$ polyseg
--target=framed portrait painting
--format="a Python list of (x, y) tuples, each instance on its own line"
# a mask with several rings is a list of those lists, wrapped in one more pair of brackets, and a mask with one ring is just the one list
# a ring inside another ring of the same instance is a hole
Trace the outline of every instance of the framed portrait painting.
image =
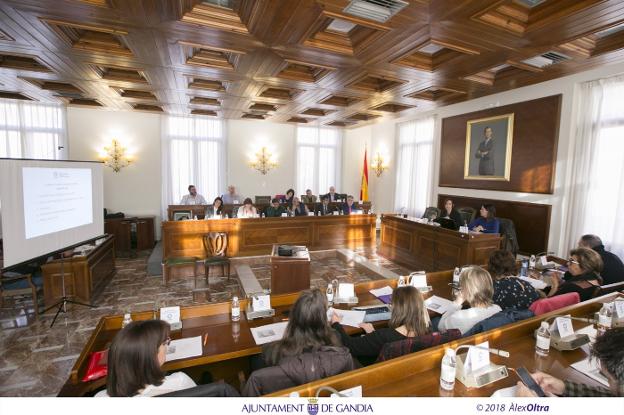
[(510, 113), (491, 117), (471, 120), (467, 121), (466, 132), (465, 163), (464, 168), (464, 180), (490, 180), (509, 181), (511, 168), (514, 121), (514, 114)]

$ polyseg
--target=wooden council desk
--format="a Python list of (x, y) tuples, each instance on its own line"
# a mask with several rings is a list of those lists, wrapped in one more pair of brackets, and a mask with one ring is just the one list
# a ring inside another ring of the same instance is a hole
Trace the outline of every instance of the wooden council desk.
[(487, 264), (491, 251), (499, 249), (502, 239), (499, 234), (464, 233), (435, 226), (417, 222), (415, 218), (407, 218), (391, 215), (383, 215), (381, 222), (381, 242), (377, 252), (394, 262), (427, 271), (438, 271), (466, 265), (483, 265)]
[[(620, 294), (609, 294), (598, 298), (472, 336), (390, 360), (296, 387), (280, 391), (267, 396), (287, 396), (293, 392), (297, 392), (303, 397), (315, 396), (318, 389), (322, 386), (329, 386), (341, 391), (361, 384), (364, 397), (455, 396), (489, 397), (498, 389), (514, 386), (519, 379), (513, 371), (509, 371), (509, 376), (498, 381), (480, 388), (468, 388), (456, 380), (454, 391), (447, 392), (439, 388), (440, 368), (445, 349), (449, 347), (455, 348), (460, 345), (477, 344), (488, 340), (490, 347), (506, 350), (510, 353), (510, 358), (504, 358), (490, 354), (491, 362), (512, 368), (525, 367), (531, 372), (538, 370), (548, 373), (558, 378), (594, 386), (602, 386), (598, 382), (570, 367), (570, 365), (587, 357), (586, 347), (572, 351), (560, 352), (551, 347), (548, 357), (541, 357), (535, 354), (535, 341), (533, 333), (544, 319), (552, 316), (569, 314), (573, 316), (589, 317), (599, 310), (604, 302), (610, 302)], [(589, 324), (573, 322), (576, 330)]]
[[(227, 232), (229, 241), (227, 253), (229, 257), (261, 255), (270, 255), (274, 244), (304, 245), (311, 250), (318, 250), (342, 248), (374, 248), (376, 244), (376, 215), (332, 215), (330, 216), (313, 216), (234, 219), (220, 219), (169, 221), (162, 222), (162, 235), (163, 259), (174, 257), (191, 257), (205, 258), (203, 235), (212, 232)], [(188, 268), (177, 267), (171, 270), (171, 277), (192, 275), (192, 265)]]
[[(210, 370), (215, 379), (222, 379), (234, 386), (238, 386), (238, 371), (242, 370), (248, 376), (250, 372), (249, 357), (261, 353), (261, 347), (255, 344), (250, 328), (282, 321), (287, 318), (287, 312), (297, 299), (299, 293), (271, 296), (272, 307), (276, 309), (275, 317), (250, 321), (246, 320), (245, 313), (241, 313), (241, 320), (236, 323), (230, 320), (230, 302), (196, 306), (182, 307), (181, 312), (183, 327), (181, 331), (171, 332), (171, 338), (176, 339), (208, 335), (208, 341), (201, 356), (168, 362), (162, 367), (167, 371), (174, 371), (183, 369), (192, 376), (200, 377), (203, 370)], [(102, 317), (70, 372), (69, 377), (58, 396), (83, 396), (94, 392), (106, 384), (105, 378), (89, 382), (81, 382), (86, 370), (90, 354), (96, 351), (105, 350), (121, 327), (123, 315)], [(368, 291), (386, 286), (396, 287), (397, 280), (378, 280), (355, 285), (355, 290), (359, 300), (359, 305), (383, 304)], [(445, 271), (426, 275), (435, 295), (451, 299), (451, 289), (449, 284), (452, 280), (452, 271)], [(153, 311), (146, 311), (132, 314), (133, 320), (146, 320), (154, 317)], [(347, 331), (352, 334), (361, 333), (360, 329), (346, 327)], [(243, 299), (240, 304), (243, 311), (247, 305), (247, 300)], [(374, 323), (378, 327), (386, 324), (386, 322)]]

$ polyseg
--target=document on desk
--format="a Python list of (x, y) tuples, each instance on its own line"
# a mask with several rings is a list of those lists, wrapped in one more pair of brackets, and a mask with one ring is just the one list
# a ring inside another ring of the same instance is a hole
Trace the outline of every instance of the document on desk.
[(200, 335), (195, 337), (172, 340), (167, 348), (166, 355), (166, 361), (178, 360), (203, 355), (201, 337)]
[(547, 287), (549, 285), (543, 281), (535, 278), (519, 276), (518, 278), (529, 283), (530, 284), (536, 289), (543, 289)]
[(349, 310), (335, 309), (332, 307), (328, 309), (328, 318), (331, 318), (334, 312), (343, 318), (342, 319), (339, 324), (355, 327), (359, 327), (360, 324), (364, 322), (364, 320), (366, 313), (365, 311)]
[(384, 286), (384, 287), (377, 289), (373, 289), (369, 290), (369, 292), (378, 298), (382, 296), (392, 295), (393, 289), (389, 286)]
[(436, 312), (440, 314), (444, 314), (453, 305), (452, 301), (434, 295), (424, 301), (427, 308), (432, 311)]
[(250, 328), (253, 337), (257, 345), (260, 345), (280, 340), (282, 339), (286, 330), (288, 324), (288, 320), (283, 322), (275, 323), (257, 327)]
[(572, 368), (601, 383), (604, 387), (609, 388), (609, 381), (605, 376), (600, 373), (600, 369), (598, 368), (596, 359), (587, 358), (571, 365)]

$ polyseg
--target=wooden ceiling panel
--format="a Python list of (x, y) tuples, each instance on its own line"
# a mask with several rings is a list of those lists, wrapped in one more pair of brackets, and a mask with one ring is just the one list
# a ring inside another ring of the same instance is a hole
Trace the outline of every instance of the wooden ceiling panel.
[(41, 101), (128, 109), (229, 118), (267, 119), (278, 122), (294, 122), (349, 127), (375, 122), (375, 115), (394, 116), (410, 107), (414, 113), (575, 73), (602, 65), (624, 62), (624, 2), (616, 0), (546, 0), (531, 8), (522, 0), (416, 0), (385, 21), (375, 21), (351, 14), (346, 8), (349, 0), (179, 0), (171, 1), (135, 0), (67, 0), (60, 8), (57, 0), (5, 0), (0, 3), (0, 82), (5, 95), (18, 94)]

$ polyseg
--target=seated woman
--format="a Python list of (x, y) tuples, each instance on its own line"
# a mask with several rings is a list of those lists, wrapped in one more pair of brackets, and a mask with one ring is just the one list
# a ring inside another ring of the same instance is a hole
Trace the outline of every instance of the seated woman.
[(532, 303), (540, 298), (540, 294), (529, 282), (522, 280), (517, 277), (517, 270), (515, 258), (509, 251), (501, 250), (497, 250), (491, 253), (488, 263), (488, 269), (493, 279), (494, 294), (493, 295), (493, 303), (498, 305), (503, 309), (512, 309), (521, 310), (528, 309)]
[(294, 196), (292, 205), (290, 210), (292, 215), (297, 216), (308, 216), (309, 210), (305, 204), (300, 202), (299, 198), (295, 197)]
[(455, 209), (455, 205), (451, 199), (445, 199), (444, 207), (441, 211), (440, 217), (450, 219), (454, 221), (456, 225), (456, 229), (465, 224), (463, 220), (460, 213)]
[(592, 250), (587, 248), (578, 248), (570, 251), (570, 257), (567, 263), (569, 272), (571, 277), (561, 283), (558, 276), (553, 276), (552, 281), (552, 286), (548, 294), (549, 297), (572, 292), (577, 292), (580, 297), (580, 301), (585, 301), (594, 297), (602, 283), (602, 277), (598, 274), (602, 271), (603, 265), (602, 259), (599, 254)]
[(243, 203), (243, 205), (238, 208), (237, 215), (238, 218), (252, 218), (257, 217), (257, 211), (255, 207), (254, 207), (251, 199), (250, 198), (246, 198)]
[(107, 389), (96, 393), (96, 397), (108, 396), (115, 397), (153, 396), (194, 387), (196, 384), (189, 376), (182, 372), (176, 372), (167, 376), (161, 367), (165, 363), (166, 349), (170, 341), (169, 334), (170, 329), (169, 324), (161, 320), (146, 320), (132, 322), (116, 334), (108, 353), (108, 364)]
[(280, 202), (288, 208), (290, 208), (292, 205), (295, 192), (293, 189), (288, 189), (286, 193), (284, 198), (282, 198)]
[(360, 360), (362, 364), (370, 364), (376, 360), (384, 344), (412, 337), (422, 336), (430, 332), (430, 319), (421, 294), (419, 290), (412, 286), (404, 286), (395, 289), (392, 294), (392, 313), (387, 328), (381, 328), (377, 330), (369, 323), (363, 323), (359, 326), (368, 334), (358, 337), (352, 337), (347, 334), (340, 323), (342, 317), (334, 313), (331, 319), (332, 326), (340, 335), (343, 345), (349, 348), (352, 355)]
[(499, 233), (500, 224), (499, 220), (495, 217), (496, 211), (494, 205), (490, 204), (483, 204), (480, 209), (480, 216), (474, 219), (468, 226), (470, 230), (475, 232), (490, 233)]
[(253, 372), (243, 389), (243, 396), (257, 396), (331, 376), (353, 369), (354, 363), (348, 349), (341, 346), (340, 340), (337, 334), (329, 325), (327, 318), (327, 302), (326, 295), (316, 288), (303, 291), (295, 303), (289, 314), (289, 319), (283, 339), (269, 344), (263, 349), (262, 356), (263, 364), (269, 366)]
[[(492, 302), (493, 292), (493, 283), (490, 274), (485, 270), (477, 265), (463, 270), (460, 276), (460, 288), (451, 308), (442, 315), (438, 327), (439, 331), (444, 331), (455, 328), (460, 330), (463, 334), (469, 330), (477, 323), (501, 311), (500, 307)], [(462, 306), (465, 300), (471, 307), (462, 311)]]
[(223, 213), (223, 201), (221, 197), (216, 197), (213, 202), (212, 206), (208, 206), (206, 210), (205, 215), (206, 217), (221, 216)]

